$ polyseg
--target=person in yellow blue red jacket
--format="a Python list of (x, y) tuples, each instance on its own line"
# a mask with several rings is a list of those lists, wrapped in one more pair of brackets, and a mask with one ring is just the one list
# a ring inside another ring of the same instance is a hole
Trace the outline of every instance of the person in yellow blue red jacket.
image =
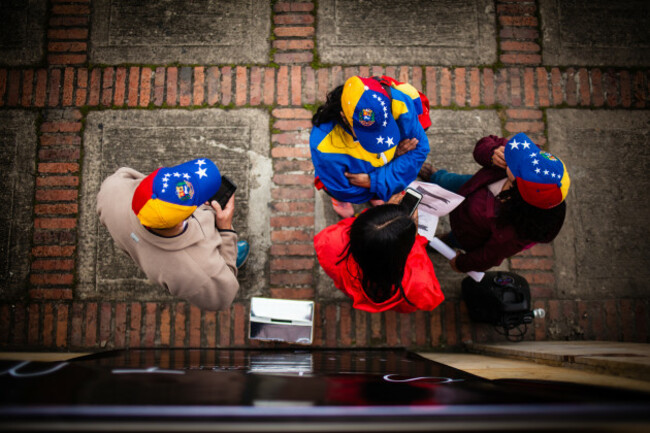
[(335, 211), (342, 217), (346, 218), (355, 214), (351, 203), (362, 203), (370, 201), (381, 203), (402, 190), (415, 179), (429, 152), (429, 144), (424, 128), (430, 125), (427, 99), (408, 83), (400, 83), (389, 77), (375, 77), (369, 78), (354, 76), (329, 93), (325, 104), (319, 107), (312, 119), (313, 126), (310, 137), (310, 149), (315, 172), (315, 183), (317, 188), (323, 188), (331, 196)]

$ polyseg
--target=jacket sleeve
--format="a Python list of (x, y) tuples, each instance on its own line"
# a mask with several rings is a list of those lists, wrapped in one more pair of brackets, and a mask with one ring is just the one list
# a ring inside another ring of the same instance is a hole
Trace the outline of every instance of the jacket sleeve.
[(491, 159), (495, 149), (501, 146), (505, 146), (508, 140), (504, 138), (492, 135), (484, 137), (479, 140), (475, 146), (473, 153), (474, 159), (478, 163), (484, 167), (488, 167), (492, 166), (492, 161)]
[(498, 239), (493, 235), (484, 245), (470, 252), (458, 255), (456, 259), (456, 266), (459, 271), (463, 272), (474, 271), (483, 272), (493, 267), (500, 265), (504, 259), (512, 256), (523, 250), (526, 246), (530, 244), (530, 241), (525, 241), (513, 239), (504, 242)]
[(412, 253), (407, 262), (408, 272), (410, 272), (408, 279), (408, 286), (404, 288), (407, 299), (416, 306), (413, 310), (431, 311), (441, 304), (444, 299), (440, 284), (436, 277), (432, 263), (426, 251), (425, 246), (428, 242), (424, 237), (418, 235), (415, 242)]
[(416, 148), (396, 158), (386, 165), (377, 169), (369, 174), (371, 182), (370, 191), (375, 194), (383, 200), (387, 200), (394, 194), (405, 189), (416, 177), (430, 150), (428, 138), (418, 119), (412, 100), (407, 97), (406, 104), (409, 109), (408, 112), (402, 113), (397, 120), (401, 135), (401, 139), (414, 138), (418, 139), (418, 144)]
[(228, 230), (219, 231), (222, 239), (222, 244), (218, 248), (219, 253), (224, 260), (227, 265), (234, 276), (237, 277), (238, 271), (236, 266), (237, 252), (237, 244), (238, 236), (236, 232)]

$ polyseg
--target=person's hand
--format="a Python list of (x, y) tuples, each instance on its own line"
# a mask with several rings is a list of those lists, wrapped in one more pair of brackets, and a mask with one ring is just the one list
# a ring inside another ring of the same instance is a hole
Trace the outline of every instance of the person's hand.
[(371, 188), (371, 183), (369, 175), (365, 173), (351, 173), (345, 172), (346, 177), (352, 185), (365, 188)]
[(405, 191), (401, 191), (391, 196), (389, 200), (385, 203), (390, 204), (397, 204), (401, 203), (402, 200), (404, 195), (405, 195)]
[(493, 165), (500, 167), (505, 169), (507, 167), (504, 154), (505, 146), (500, 146), (495, 149), (491, 159)]
[(418, 143), (419, 143), (419, 140), (415, 138), (412, 138), (408, 139), (401, 140), (397, 147), (395, 152), (395, 156), (397, 157), (402, 155), (416, 148)]
[(232, 222), (234, 215), (234, 196), (235, 195), (231, 196), (224, 209), (222, 209), (219, 203), (214, 199), (210, 204), (216, 213), (216, 225), (219, 230), (233, 230)]
[(455, 257), (451, 259), (449, 263), (451, 268), (456, 272), (461, 273), (456, 266), (456, 260), (461, 253), (459, 252), (457, 252)]

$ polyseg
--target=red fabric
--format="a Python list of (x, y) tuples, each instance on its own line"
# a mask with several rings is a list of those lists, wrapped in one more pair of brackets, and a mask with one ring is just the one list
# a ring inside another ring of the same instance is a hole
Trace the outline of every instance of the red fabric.
[(133, 196), (132, 201), (132, 209), (136, 215), (138, 215), (143, 206), (150, 200), (152, 195), (153, 189), (153, 185), (154, 179), (160, 168), (158, 168), (152, 173), (144, 178), (140, 183), (136, 189)]
[(314, 180), (315, 189), (320, 190), (324, 188), (324, 185), (320, 178), (321, 177), (316, 176)]
[(375, 303), (366, 295), (357, 276), (361, 271), (351, 255), (344, 262), (338, 263), (349, 241), (349, 229), (355, 218), (346, 218), (338, 223), (326, 228), (316, 235), (314, 239), (314, 244), (318, 260), (324, 270), (333, 280), (337, 288), (341, 290), (352, 299), (354, 308), (372, 313), (392, 310), (402, 313), (409, 313), (419, 310), (429, 311), (434, 309), (445, 299), (434, 271), (433, 266), (426, 252), (427, 239), (418, 235), (411, 251), (407, 259), (402, 285), (407, 298), (414, 306), (408, 303), (398, 290), (392, 298), (380, 303)]
[[(422, 114), (418, 115), (418, 119), (420, 123), (425, 131), (432, 125), (429, 114), (430, 110), (430, 103), (427, 96), (423, 93), (418, 90), (423, 110)], [(400, 82), (393, 78), (388, 76), (382, 75), (380, 81), (390, 87), (400, 85), (405, 83)]]

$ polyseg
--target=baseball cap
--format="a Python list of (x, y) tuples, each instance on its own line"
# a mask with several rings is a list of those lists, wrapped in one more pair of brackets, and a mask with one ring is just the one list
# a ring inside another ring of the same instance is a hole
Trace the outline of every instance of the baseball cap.
[(376, 79), (354, 76), (345, 81), (341, 99), (342, 109), (348, 122), (352, 127), (358, 141), (365, 150), (372, 153), (381, 153), (399, 144), (400, 134), (397, 124), (392, 114), (391, 101), (386, 91)]
[(507, 166), (515, 177), (517, 186), (522, 197), (527, 203), (542, 209), (547, 209), (557, 206), (566, 198), (570, 184), (570, 178), (565, 166), (561, 160), (550, 153), (543, 151), (524, 133), (518, 133), (508, 141), (504, 152)]
[(148, 227), (161, 229), (173, 227), (190, 216), (198, 206), (209, 200), (219, 189), (221, 182), (221, 175), (216, 165), (210, 159), (202, 158), (189, 161), (173, 167), (162, 167), (145, 177), (135, 190), (132, 201), (132, 209), (142, 224)]

